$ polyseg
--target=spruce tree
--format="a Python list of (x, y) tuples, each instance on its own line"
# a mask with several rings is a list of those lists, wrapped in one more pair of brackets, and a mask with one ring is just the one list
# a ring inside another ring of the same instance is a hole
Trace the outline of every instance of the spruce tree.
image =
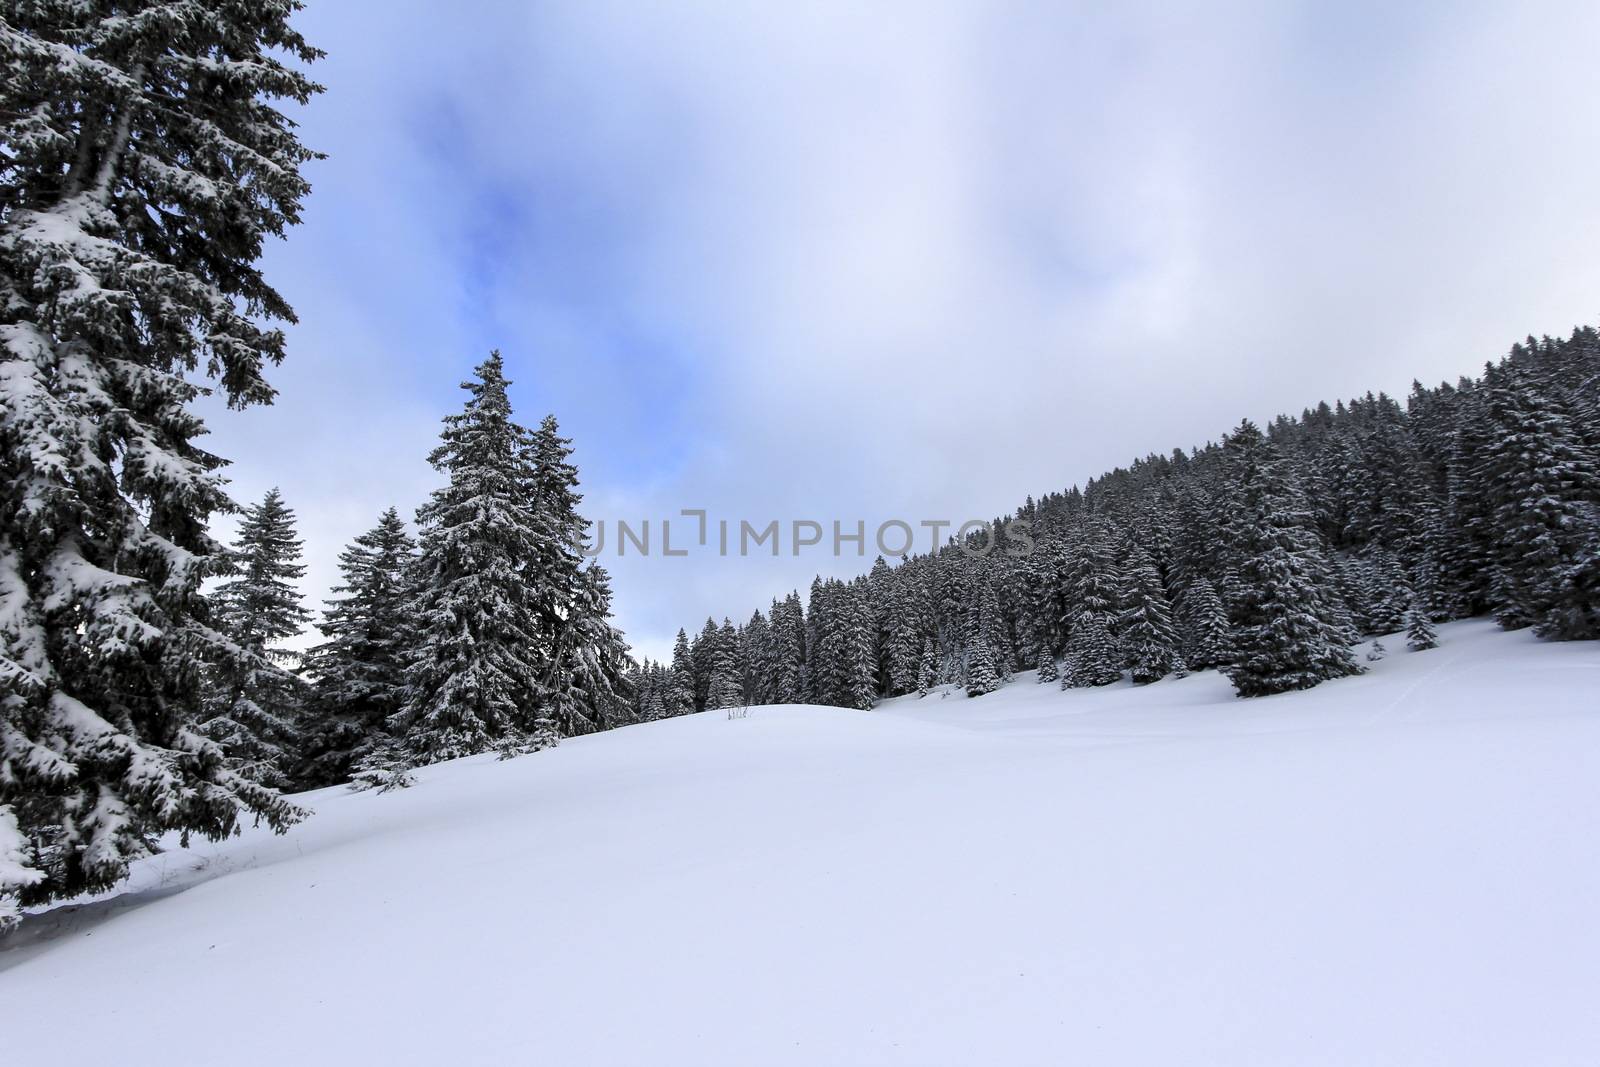
[(919, 697), (926, 696), (928, 692), (939, 684), (939, 661), (931, 640), (925, 640), (919, 666), (917, 689)]
[(1236, 656), (1227, 673), (1241, 696), (1253, 696), (1309, 688), (1327, 679), (1361, 673), (1351, 653), (1352, 636), (1329, 597), (1330, 572), (1314, 531), (1308, 528), (1310, 517), (1275, 448), (1248, 419), (1224, 441), (1229, 462), (1232, 546), (1240, 559), (1240, 587), (1235, 636)]
[(1045, 649), (1039, 653), (1037, 669), (1037, 682), (1042, 683), (1058, 681), (1059, 675), (1056, 659), (1049, 650)]
[[(635, 720), (632, 711), (633, 689), (627, 675), (631, 661), (624, 635), (610, 621), (611, 594), (609, 573), (597, 563), (591, 563), (579, 572), (576, 597), (558, 643), (562, 658), (552, 665), (551, 681), (545, 684), (541, 697), (544, 709), (535, 722), (536, 729), (545, 725), (559, 737), (615, 728)], [(549, 737), (538, 737), (528, 750), (554, 744)]]
[(1354, 564), (1358, 590), (1356, 598), (1361, 605), (1360, 618), (1364, 631), (1370, 633), (1392, 633), (1404, 627), (1406, 613), (1413, 599), (1412, 592), (1403, 569), (1394, 555), (1380, 544), (1373, 544)]
[(645, 674), (646, 682), (641, 688), (639, 704), (641, 721), (654, 721), (667, 717), (666, 695), (668, 682), (668, 675), (660, 663), (652, 663), (647, 665)]
[(771, 676), (772, 636), (768, 622), (760, 611), (755, 611), (738, 636), (739, 662), (738, 669), (745, 703), (759, 705), (774, 704)]
[(1414, 600), (1407, 614), (1407, 645), (1413, 651), (1423, 651), (1437, 647), (1437, 635), (1426, 610), (1420, 601)]
[(214, 593), (216, 627), (227, 640), (214, 646), (201, 730), (221, 745), (233, 765), (251, 778), (275, 786), (286, 785), (298, 746), (301, 714), (307, 695), (305, 682), (291, 671), (300, 657), (276, 646), (301, 632), (310, 617), (294, 583), (304, 575), (294, 514), (274, 487), (259, 504), (247, 508), (229, 556), (233, 577)]
[(1119, 611), (1118, 577), (1111, 555), (1109, 529), (1102, 526), (1084, 531), (1071, 556), (1067, 577), (1069, 585), (1068, 600), (1072, 607), (1067, 619), (1068, 631), (1065, 668), (1062, 675), (1062, 688), (1095, 687), (1114, 683), (1121, 679), (1121, 658), (1111, 629)]
[(816, 699), (823, 704), (860, 709), (870, 708), (875, 697), (873, 677), (875, 673), (869, 609), (865, 601), (864, 589), (832, 579), (813, 585), (810, 617), (816, 631), (812, 664)]
[(626, 688), (620, 673), (627, 654), (620, 634), (610, 623), (609, 575), (596, 564), (584, 569), (582, 551), (589, 525), (579, 514), (578, 472), (571, 460), (572, 442), (561, 436), (555, 416), (546, 416), (530, 437), (528, 452), (533, 476), (524, 502), (531, 513), (533, 535), (521, 567), (532, 622), (537, 687), (533, 702), (539, 729), (552, 728), (563, 737), (592, 732), (622, 721), (616, 703)]
[(674, 717), (691, 713), (696, 710), (692, 658), (689, 642), (685, 631), (680, 629), (675, 640), (669, 686), (665, 701), (666, 714)]
[(1124, 664), (1129, 667), (1134, 684), (1146, 684), (1157, 680), (1176, 669), (1180, 661), (1176, 633), (1171, 620), (1170, 607), (1158, 572), (1146, 553), (1135, 545), (1122, 572), (1121, 612), (1119, 625)]
[(700, 631), (690, 642), (690, 659), (693, 667), (695, 708), (700, 711), (709, 708), (710, 690), (713, 675), (717, 662), (720, 643), (720, 630), (714, 620), (708, 616)]
[(805, 699), (805, 619), (798, 593), (792, 592), (782, 601), (774, 601), (771, 614), (772, 648), (772, 702), (779, 704), (799, 703)]
[(986, 641), (980, 639), (968, 652), (966, 691), (969, 697), (981, 696), (994, 691), (1000, 687), (1001, 680), (995, 667), (993, 654)]
[(324, 786), (347, 780), (353, 768), (388, 738), (387, 722), (400, 708), (404, 699), (406, 657), (413, 644), (410, 609), (416, 544), (393, 506), (382, 514), (376, 526), (356, 538), (340, 555), (341, 584), (335, 587), (318, 626), (326, 640), (309, 651), (305, 666), (315, 682), (307, 722), (302, 734), (302, 759), (296, 778), (305, 787)]
[(539, 557), (542, 533), (528, 499), (536, 480), (529, 432), (513, 421), (501, 356), (496, 352), (476, 368), (474, 380), (462, 384), (471, 396), (461, 413), (446, 417), (440, 443), (428, 460), (449, 479), (419, 511), (418, 597), (411, 611), (418, 644), (408, 666), (406, 700), (390, 723), (414, 762), (429, 763), (481, 752), (501, 743), (515, 745), (537, 728), (548, 649), (537, 642), (543, 620), (537, 618), (528, 562)]
[(716, 630), (709, 644), (707, 654), (708, 664), (707, 709), (725, 709), (739, 706), (744, 703), (742, 688), (738, 677), (737, 660), (737, 636), (730, 620), (725, 619), (721, 628)]
[(1115, 683), (1121, 679), (1116, 643), (1106, 625), (1105, 615), (1085, 610), (1074, 622), (1068, 641), (1065, 669), (1062, 674), (1061, 688), (1098, 687)]
[(1483, 421), (1489, 436), (1473, 470), (1489, 512), (1482, 520), (1492, 539), (1491, 587), (1498, 621), (1509, 628), (1532, 624), (1540, 636), (1567, 639), (1600, 637), (1600, 458), (1577, 434), (1571, 416), (1545, 394), (1522, 369), (1509, 365), (1490, 371), (1482, 396)]
[(919, 642), (913, 619), (901, 614), (890, 620), (890, 630), (887, 646), (889, 695), (899, 695), (911, 692), (917, 688), (920, 665)]
[(1203, 577), (1196, 577), (1185, 590), (1182, 601), (1186, 635), (1184, 659), (1187, 667), (1194, 670), (1206, 670), (1230, 663), (1233, 653), (1231, 630), (1227, 613), (1212, 583)]
[(223, 555), (206, 530), (211, 516), (232, 509), (219, 470), (225, 461), (194, 444), (206, 429), (191, 405), (210, 378), (233, 408), (272, 399), (262, 368), (282, 360), (291, 309), (256, 266), (264, 241), (296, 223), (308, 187), (299, 170), (311, 158), (277, 101), (307, 102), (320, 88), (284, 61), (308, 62), (320, 55), (287, 25), (296, 3), (234, 4), (181, 17), (152, 2), (125, 4), (9, 3), (0, 25), (0, 329), (0, 525), (0, 902), (15, 894), (35, 903), (110, 886), (168, 830), (218, 839), (234, 832), (246, 811), (281, 830), (300, 814), (273, 791), (231, 770), (216, 744), (199, 733), (201, 655), (216, 642), (199, 589)]

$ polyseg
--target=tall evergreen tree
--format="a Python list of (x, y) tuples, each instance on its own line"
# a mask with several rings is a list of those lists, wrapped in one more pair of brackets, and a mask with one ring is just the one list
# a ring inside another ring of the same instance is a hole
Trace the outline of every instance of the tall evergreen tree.
[(744, 703), (742, 686), (739, 679), (738, 666), (737, 635), (730, 620), (725, 619), (722, 625), (709, 640), (708, 656), (709, 670), (706, 709), (725, 709), (739, 706)]
[(306, 696), (304, 681), (291, 671), (298, 663), (298, 655), (278, 647), (278, 643), (299, 634), (310, 619), (295, 583), (304, 573), (294, 514), (274, 487), (257, 506), (246, 507), (229, 563), (236, 576), (222, 585), (213, 597), (218, 628), (227, 641), (214, 647), (201, 730), (219, 743), (235, 766), (253, 779), (276, 786), (286, 785), (295, 755)]
[(1119, 624), (1124, 664), (1130, 668), (1133, 683), (1144, 684), (1155, 681), (1176, 670), (1181, 661), (1176, 634), (1171, 618), (1170, 606), (1158, 572), (1146, 553), (1135, 545), (1122, 574), (1121, 614)]
[(281, 830), (299, 814), (275, 792), (230, 769), (219, 747), (193, 729), (200, 709), (200, 657), (214, 643), (199, 590), (222, 556), (206, 529), (211, 515), (232, 509), (218, 471), (225, 461), (195, 446), (205, 427), (191, 407), (205, 376), (237, 407), (272, 399), (262, 368), (281, 359), (292, 311), (255, 266), (265, 240), (296, 224), (307, 187), (299, 168), (315, 155), (300, 143), (277, 101), (306, 102), (320, 88), (282, 58), (308, 62), (320, 55), (288, 25), (292, 1), (173, 13), (171, 3), (8, 4), (0, 29), (0, 383), (0, 858), (0, 902), (17, 893), (33, 903), (111, 886), (169, 830), (217, 839), (234, 832), (244, 811)]
[(924, 696), (939, 684), (939, 662), (932, 640), (925, 640), (919, 666), (917, 689), (919, 697)]
[(1112, 630), (1119, 606), (1118, 577), (1111, 554), (1109, 532), (1103, 526), (1086, 531), (1072, 553), (1068, 573), (1070, 613), (1065, 669), (1062, 674), (1062, 688), (1095, 687), (1114, 683), (1121, 679), (1121, 660)]
[(475, 379), (462, 384), (471, 396), (460, 414), (446, 416), (440, 443), (428, 460), (449, 479), (419, 511), (418, 597), (412, 612), (419, 643), (408, 666), (406, 701), (390, 722), (414, 761), (428, 763), (480, 752), (500, 743), (516, 745), (539, 726), (540, 699), (549, 649), (539, 643), (543, 620), (538, 619), (528, 563), (541, 557), (543, 533), (528, 498), (536, 479), (529, 432), (513, 421), (501, 356), (497, 351), (475, 369)]
[(1097, 687), (1115, 683), (1121, 678), (1116, 643), (1107, 626), (1103, 615), (1092, 612), (1082, 612), (1074, 623), (1068, 641), (1065, 668), (1061, 676), (1061, 688)]
[(1235, 634), (1236, 658), (1227, 672), (1241, 696), (1255, 696), (1311, 687), (1327, 679), (1361, 673), (1351, 651), (1352, 637), (1329, 598), (1329, 570), (1309, 524), (1310, 516), (1274, 447), (1248, 419), (1224, 441), (1230, 463), (1230, 497), (1234, 511), (1230, 531), (1240, 563), (1241, 590)]
[(994, 656), (987, 643), (980, 638), (976, 644), (968, 650), (966, 693), (970, 697), (980, 696), (995, 691), (1000, 687), (1001, 681), (994, 664)]
[(711, 681), (717, 664), (720, 642), (720, 631), (714, 620), (708, 616), (700, 631), (690, 642), (691, 663), (693, 667), (695, 706), (696, 710), (706, 710), (709, 706)]
[(792, 592), (782, 601), (774, 601), (771, 613), (772, 650), (772, 702), (780, 704), (796, 703), (805, 699), (805, 642), (806, 624), (798, 593)]
[(772, 638), (769, 624), (760, 611), (755, 611), (738, 636), (739, 661), (738, 669), (742, 690), (743, 701), (748, 704), (761, 705), (773, 703), (771, 677)]
[(863, 592), (854, 584), (829, 580), (813, 586), (810, 617), (816, 632), (812, 665), (816, 701), (834, 706), (865, 709), (871, 708), (874, 698), (874, 666), (870, 618)]
[(534, 702), (559, 735), (570, 736), (602, 729), (619, 719), (615, 702), (626, 686), (619, 674), (627, 655), (621, 636), (609, 622), (610, 591), (608, 574), (595, 566), (583, 568), (582, 547), (587, 538), (588, 522), (579, 515), (578, 473), (571, 458), (571, 441), (561, 436), (555, 416), (546, 416), (530, 437), (528, 454), (533, 468), (525, 502), (531, 512), (534, 536), (521, 569), (534, 629), (532, 656), (540, 665)]
[(1483, 520), (1492, 542), (1491, 586), (1498, 620), (1508, 628), (1532, 624), (1541, 636), (1565, 639), (1600, 637), (1600, 458), (1579, 436), (1568, 413), (1548, 397), (1520, 368), (1512, 365), (1490, 370), (1482, 393), (1483, 417), (1489, 436), (1474, 468), (1475, 480), (1482, 486), (1487, 513)]
[(1185, 590), (1182, 600), (1182, 612), (1185, 624), (1184, 660), (1189, 669), (1203, 670), (1222, 666), (1230, 662), (1233, 654), (1231, 630), (1227, 613), (1212, 583), (1203, 577), (1195, 577)]
[(665, 699), (666, 713), (670, 716), (680, 716), (696, 711), (692, 654), (686, 632), (681, 628), (676, 637), (670, 671), (671, 676), (667, 695)]
[(387, 721), (401, 709), (404, 697), (406, 656), (414, 643), (410, 610), (415, 593), (411, 588), (416, 546), (397, 510), (391, 507), (382, 514), (376, 526), (356, 538), (338, 557), (342, 580), (327, 604), (319, 628), (327, 640), (309, 650), (306, 666), (315, 683), (307, 722), (302, 732), (302, 758), (296, 777), (306, 787), (326, 786), (349, 779), (352, 769), (388, 739)]
[(626, 676), (631, 661), (623, 634), (610, 621), (611, 590), (609, 574), (595, 562), (579, 572), (576, 597), (559, 633), (558, 647), (561, 658), (555, 663), (551, 682), (544, 684), (541, 700), (552, 729), (565, 736), (614, 728), (631, 721), (631, 686)]

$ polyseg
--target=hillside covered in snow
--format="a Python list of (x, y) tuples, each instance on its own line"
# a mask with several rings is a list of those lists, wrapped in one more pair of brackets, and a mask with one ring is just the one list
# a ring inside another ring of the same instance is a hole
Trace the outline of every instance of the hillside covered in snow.
[(331, 789), (299, 796), (316, 814), (281, 838), (262, 830), (140, 861), (128, 886), (105, 897), (32, 914), (0, 947), (0, 1001), (8, 1063), (48, 1063), (90, 1048), (121, 1063), (818, 1063), (1589, 1064), (1600, 1045), (1600, 858), (1600, 646), (1545, 642), (1472, 620), (1441, 626), (1439, 649), (1409, 654), (1399, 639), (1369, 673), (1286, 695), (1242, 701), (1215, 671), (1143, 686), (1062, 691), (1024, 674), (994, 694), (894, 698), (869, 712), (810, 706), (759, 707), (742, 719), (717, 711), (626, 727), (505, 762), (481, 755), (418, 769), (416, 787), (384, 794)]

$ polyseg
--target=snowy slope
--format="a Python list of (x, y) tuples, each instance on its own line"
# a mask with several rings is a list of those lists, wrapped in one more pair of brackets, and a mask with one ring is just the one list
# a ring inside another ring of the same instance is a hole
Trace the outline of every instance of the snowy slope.
[(148, 861), (122, 897), (31, 918), (0, 954), (0, 1032), (8, 1063), (56, 1063), (77, 1047), (125, 1064), (433, 1063), (800, 1064), (831, 1063), (1594, 1064), (1600, 1044), (1600, 647), (1546, 644), (1471, 621), (1442, 627), (1442, 648), (1414, 655), (1397, 639), (1370, 675), (1283, 697), (1239, 702), (1215, 673), (1133, 689), (1062, 693), (1027, 676), (989, 698), (897, 699), (870, 713), (808, 707), (759, 708), (743, 721), (712, 713), (620, 730), (507, 763), (479, 757), (424, 770), (415, 789), (383, 796), (329, 790), (306, 797), (319, 814), (285, 838), (257, 834)]

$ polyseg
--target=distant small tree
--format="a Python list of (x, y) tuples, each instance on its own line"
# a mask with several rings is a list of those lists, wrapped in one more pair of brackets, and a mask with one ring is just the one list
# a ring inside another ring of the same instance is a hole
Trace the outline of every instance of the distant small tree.
[(1001, 680), (995, 668), (993, 655), (987, 643), (980, 640), (976, 646), (969, 650), (966, 691), (969, 697), (984, 695), (1000, 688)]
[(1407, 645), (1413, 651), (1423, 651), (1437, 647), (1436, 632), (1426, 610), (1419, 601), (1414, 600), (1407, 614)]
[(696, 711), (694, 671), (689, 641), (685, 630), (680, 628), (675, 641), (667, 693), (665, 699), (665, 709), (668, 716), (680, 716)]
[(931, 640), (925, 640), (919, 666), (917, 687), (919, 697), (924, 696), (939, 684), (939, 661)]
[(1105, 686), (1119, 681), (1122, 675), (1115, 642), (1110, 634), (1103, 617), (1098, 613), (1084, 612), (1074, 624), (1068, 642), (1065, 669), (1062, 674), (1061, 685), (1063, 689)]
[(1195, 670), (1204, 670), (1226, 665), (1231, 659), (1233, 652), (1230, 626), (1227, 612), (1212, 583), (1204, 578), (1196, 578), (1186, 588), (1182, 599), (1183, 615), (1186, 633), (1185, 660), (1188, 667)]
[(213, 594), (218, 630), (226, 639), (215, 645), (201, 730), (223, 747), (233, 765), (255, 780), (274, 786), (286, 785), (297, 749), (301, 716), (310, 687), (292, 671), (300, 657), (277, 644), (298, 634), (310, 619), (295, 584), (304, 574), (294, 515), (275, 487), (256, 505), (247, 507), (229, 558), (235, 575)]

